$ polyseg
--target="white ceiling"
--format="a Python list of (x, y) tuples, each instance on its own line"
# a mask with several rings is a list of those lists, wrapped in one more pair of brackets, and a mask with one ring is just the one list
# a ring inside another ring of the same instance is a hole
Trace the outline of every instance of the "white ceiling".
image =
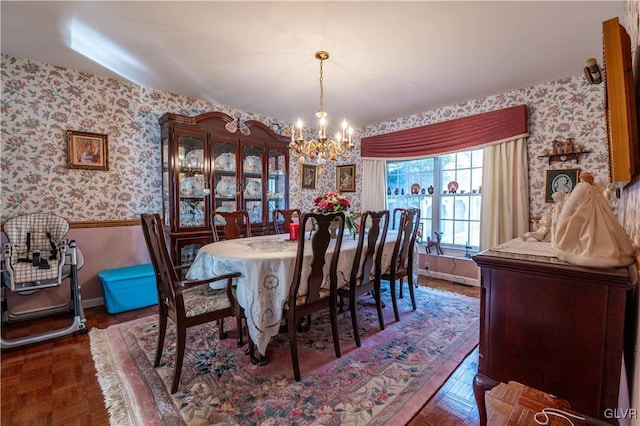
[[(602, 21), (624, 14), (625, 1), (441, 2), (342, 1), (324, 2), (243, 2), (164, 2), (160, 1), (116, 2), (38, 2), (1, 0), (1, 53), (135, 82), (143, 86), (194, 97), (283, 120), (302, 119), (311, 125), (319, 104), (319, 62), (313, 57), (317, 50), (328, 50), (331, 57), (324, 64), (325, 108), (333, 122), (346, 116), (356, 128), (456, 103), (581, 74), (586, 58), (595, 57), (602, 65)], [(86, 44), (107, 56), (112, 64), (106, 68), (70, 48), (72, 41)], [(94, 32), (93, 36), (81, 35), (82, 26)]]

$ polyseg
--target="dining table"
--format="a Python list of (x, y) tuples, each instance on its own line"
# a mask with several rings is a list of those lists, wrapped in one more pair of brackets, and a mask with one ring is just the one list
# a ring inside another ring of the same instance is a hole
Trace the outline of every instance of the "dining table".
[[(186, 275), (187, 279), (199, 280), (233, 272), (238, 272), (242, 275), (234, 279), (236, 288), (236, 297), (239, 304), (244, 310), (249, 335), (261, 355), (265, 354), (270, 339), (278, 334), (283, 316), (283, 306), (289, 295), (289, 290), (292, 283), (299, 241), (291, 241), (288, 234), (278, 234), (225, 240), (204, 245), (199, 250)], [(337, 270), (338, 288), (349, 282), (359, 236), (352, 236), (345, 233), (341, 245)], [(383, 271), (389, 267), (398, 231), (389, 230), (383, 247), (382, 264)], [(327, 261), (325, 265), (325, 281), (324, 287), (329, 288), (328, 271), (336, 240), (332, 239), (327, 252)], [(305, 256), (310, 260), (304, 262), (307, 269), (303, 268), (303, 278), (308, 272), (308, 265), (312, 256), (310, 244), (305, 244)], [(211, 283), (212, 288), (223, 288), (221, 283)], [(299, 291), (302, 295), (306, 290), (304, 281)], [(301, 233), (300, 238), (306, 236)]]

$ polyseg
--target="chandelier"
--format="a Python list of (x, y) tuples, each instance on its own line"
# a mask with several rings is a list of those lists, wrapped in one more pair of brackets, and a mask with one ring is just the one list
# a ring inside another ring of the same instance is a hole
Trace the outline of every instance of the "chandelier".
[(320, 128), (317, 139), (304, 140), (302, 132), (303, 124), (299, 118), (296, 125), (297, 131), (297, 138), (294, 126), (291, 127), (291, 140), (289, 147), (292, 155), (302, 161), (306, 155), (311, 159), (317, 158), (319, 164), (325, 164), (327, 161), (332, 162), (340, 158), (350, 158), (354, 145), (352, 141), (353, 127), (352, 129), (344, 119), (341, 126), (341, 131), (337, 132), (334, 139), (328, 139), (326, 135), (327, 117), (323, 104), (323, 61), (329, 58), (329, 53), (325, 51), (319, 51), (315, 53), (315, 58), (320, 61), (320, 107), (316, 115), (319, 120)]

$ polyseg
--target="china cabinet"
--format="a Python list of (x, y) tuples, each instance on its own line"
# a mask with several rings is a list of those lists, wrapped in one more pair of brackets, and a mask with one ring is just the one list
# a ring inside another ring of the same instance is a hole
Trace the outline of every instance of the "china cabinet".
[(262, 235), (273, 231), (272, 210), (288, 208), (288, 172), (289, 166), (288, 139), (275, 133), (266, 125), (255, 120), (239, 124), (231, 117), (221, 112), (210, 112), (192, 117), (169, 113), (160, 118), (162, 149), (162, 199), (164, 224), (168, 229), (174, 263), (185, 264), (191, 263), (200, 247), (211, 242), (213, 237), (211, 215), (214, 211), (229, 211), (244, 209), (249, 212), (253, 235)]

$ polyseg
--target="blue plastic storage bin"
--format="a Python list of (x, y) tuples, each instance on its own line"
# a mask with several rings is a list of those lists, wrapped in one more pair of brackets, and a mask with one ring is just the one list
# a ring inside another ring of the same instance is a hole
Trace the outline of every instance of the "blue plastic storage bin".
[(103, 290), (105, 304), (108, 312), (112, 314), (154, 305), (158, 303), (155, 275), (153, 267), (151, 263), (147, 264), (139, 265), (101, 271), (97, 274), (101, 281)]

